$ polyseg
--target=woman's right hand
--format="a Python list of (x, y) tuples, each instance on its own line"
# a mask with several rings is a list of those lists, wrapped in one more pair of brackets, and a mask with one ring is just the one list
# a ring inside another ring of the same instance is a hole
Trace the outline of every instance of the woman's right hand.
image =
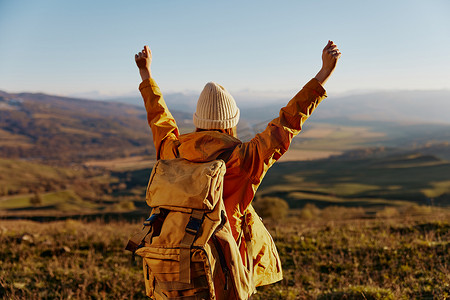
[(323, 62), (322, 68), (329, 71), (331, 73), (334, 69), (336, 66), (338, 59), (341, 57), (341, 53), (334, 42), (330, 40), (323, 50), (322, 57), (322, 64)]
[(315, 77), (323, 86), (327, 80), (328, 80), (335, 68), (338, 60), (341, 56), (341, 53), (337, 47), (337, 46), (333, 41), (329, 40), (322, 53), (322, 67), (318, 74)]
[(135, 55), (135, 61), (140, 73), (142, 80), (145, 80), (150, 78), (151, 77), (151, 73), (150, 69), (152, 60), (152, 55), (150, 50), (148, 46), (146, 45), (145, 45), (142, 51)]

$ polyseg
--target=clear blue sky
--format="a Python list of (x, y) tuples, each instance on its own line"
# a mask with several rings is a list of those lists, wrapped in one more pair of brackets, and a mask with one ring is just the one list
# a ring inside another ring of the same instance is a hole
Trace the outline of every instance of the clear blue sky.
[(282, 91), (298, 89), (319, 71), (321, 51), (328, 39), (335, 40), (343, 54), (334, 76), (327, 84), (328, 93), (339, 93), (353, 90), (402, 89), (450, 89), (450, 0), (347, 1), (120, 1), (0, 0), (0, 89), (10, 92), (33, 91), (64, 95), (97, 92), (107, 95), (122, 95), (137, 91), (139, 76), (134, 63), (134, 53), (147, 43), (153, 51), (153, 75), (165, 93), (189, 90), (200, 91), (207, 81), (217, 81), (232, 91), (248, 90), (255, 91)]

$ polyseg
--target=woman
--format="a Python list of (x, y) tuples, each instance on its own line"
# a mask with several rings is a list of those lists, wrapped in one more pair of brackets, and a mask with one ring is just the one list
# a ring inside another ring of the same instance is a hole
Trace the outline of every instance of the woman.
[[(253, 286), (260, 286), (276, 282), (282, 279), (281, 263), (273, 240), (254, 210), (251, 203), (257, 189), (267, 171), (288, 149), (293, 137), (301, 131), (303, 124), (317, 106), (326, 96), (323, 86), (334, 70), (341, 53), (333, 41), (328, 41), (322, 53), (322, 67), (315, 77), (304, 86), (280, 112), (279, 117), (271, 121), (263, 132), (256, 135), (251, 141), (243, 143), (237, 138), (236, 128), (239, 118), (239, 110), (234, 99), (227, 90), (218, 84), (211, 82), (206, 85), (199, 98), (196, 111), (193, 118), (196, 132), (180, 135), (176, 123), (164, 101), (161, 92), (151, 74), (152, 55), (148, 46), (134, 56), (142, 79), (139, 89), (143, 97), (147, 113), (148, 122), (151, 128), (158, 159), (171, 159), (180, 157), (195, 162), (202, 162), (220, 159), (225, 160), (227, 169), (224, 179), (223, 197), (228, 219), (245, 265), (253, 265)], [(247, 247), (245, 236), (249, 237), (252, 247)]]

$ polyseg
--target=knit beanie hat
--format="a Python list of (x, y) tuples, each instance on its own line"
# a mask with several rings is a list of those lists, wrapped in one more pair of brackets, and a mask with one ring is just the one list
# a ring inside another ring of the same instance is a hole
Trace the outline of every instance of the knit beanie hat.
[(194, 113), (193, 118), (194, 125), (198, 128), (205, 129), (227, 129), (236, 126), (239, 120), (240, 112), (233, 97), (231, 95), (225, 88), (218, 84), (213, 82), (209, 82), (205, 86), (198, 99), (196, 112)]

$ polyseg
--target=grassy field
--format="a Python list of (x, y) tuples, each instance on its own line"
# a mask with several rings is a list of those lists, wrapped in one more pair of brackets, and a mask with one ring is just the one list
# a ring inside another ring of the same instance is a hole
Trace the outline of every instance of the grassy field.
[[(374, 218), (361, 218), (361, 212), (355, 214), (355, 209), (345, 208), (331, 210), (307, 207), (302, 210), (293, 211), (282, 221), (265, 220), (278, 248), (283, 263), (284, 279), (276, 284), (259, 288), (253, 299), (447, 299), (450, 295), (450, 273), (449, 269), (450, 245), (450, 212), (444, 209), (416, 210), (400, 214), (380, 213)], [(140, 228), (139, 224), (120, 222), (106, 223), (99, 221), (89, 223), (71, 220), (47, 223), (39, 223), (21, 220), (9, 221), (0, 221), (0, 257), (2, 264), (0, 271), (0, 297), (7, 299), (145, 299), (143, 277), (139, 257), (136, 265), (131, 265), (130, 254), (123, 249), (130, 234)], [(313, 218), (301, 218), (310, 214), (313, 209)]]
[(128, 211), (135, 209), (134, 201), (141, 204), (145, 191), (145, 186), (150, 173), (150, 169), (128, 171), (122, 170), (121, 164), (121, 171), (115, 171), (77, 165), (66, 167), (51, 166), (40, 163), (21, 160), (0, 159), (0, 216), (22, 217), (29, 216), (63, 216), (77, 214), (95, 214)]
[(377, 129), (366, 126), (349, 126), (321, 123), (314, 123), (312, 124), (308, 124), (298, 137), (293, 140), (292, 148), (299, 149), (317, 151), (331, 151), (344, 151), (360, 147), (366, 147), (370, 145), (375, 145), (387, 139), (387, 133)]

